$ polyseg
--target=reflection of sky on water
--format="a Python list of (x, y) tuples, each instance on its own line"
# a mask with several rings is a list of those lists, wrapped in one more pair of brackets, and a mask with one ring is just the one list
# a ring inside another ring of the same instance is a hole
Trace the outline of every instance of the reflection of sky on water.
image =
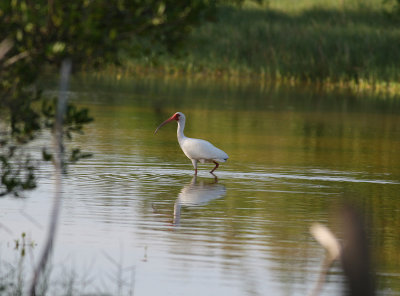
[[(325, 102), (314, 97), (309, 102), (310, 108), (300, 107), (300, 103), (285, 96), (282, 103), (276, 96), (263, 102), (265, 95), (249, 96), (250, 102), (239, 104), (244, 89), (233, 99), (231, 108), (223, 111), (213, 96), (206, 95), (204, 106), (200, 95), (195, 98), (195, 108), (185, 102), (181, 111), (188, 115), (187, 135), (207, 139), (224, 149), (232, 157), (216, 171), (219, 181), (215, 183), (207, 165), (200, 165), (198, 179), (193, 183), (191, 163), (182, 153), (176, 141), (175, 128), (167, 129), (155, 138), (152, 133), (160, 118), (176, 110), (169, 106), (158, 114), (142, 99), (140, 107), (133, 106), (128, 96), (121, 105), (115, 103), (108, 107), (101, 102), (91, 108), (96, 120), (76, 142), (86, 151), (94, 152), (94, 157), (70, 166), (64, 181), (63, 209), (55, 249), (54, 263), (59, 263), (82, 276), (86, 274), (93, 280), (88, 286), (117, 293), (113, 278), (118, 272), (118, 266), (123, 267), (122, 275), (127, 284), (123, 289), (127, 293), (134, 277), (134, 295), (306, 295), (315, 283), (324, 253), (307, 231), (312, 222), (329, 223), (330, 207), (345, 193), (350, 192), (360, 196), (366, 210), (371, 208), (378, 231), (384, 226), (385, 232), (376, 232), (387, 262), (391, 263), (396, 245), (387, 244), (386, 235), (392, 235), (400, 225), (393, 206), (399, 183), (399, 164), (397, 124), (400, 120), (395, 114), (385, 115), (383, 106), (377, 114), (351, 114), (329, 108), (332, 98)], [(50, 167), (44, 167), (40, 187), (23, 199), (2, 198), (0, 202), (1, 227), (0, 258), (14, 260), (16, 253), (12, 243), (23, 231), (38, 244), (33, 250), (34, 258), (38, 258), (46, 230), (53, 189)], [(336, 266), (324, 289), (325, 295), (337, 295), (342, 278)], [(397, 269), (384, 270), (380, 272), (390, 277)], [(322, 107), (313, 106), (316, 100), (321, 101)], [(292, 107), (287, 112), (284, 101)], [(63, 274), (61, 266), (54, 271)], [(368, 105), (368, 113), (374, 109)]]
[[(275, 259), (270, 262), (271, 257), (264, 233), (257, 230), (258, 222), (250, 217), (227, 217), (225, 211), (227, 205), (223, 198), (226, 194), (226, 186), (205, 175), (195, 181), (190, 175), (191, 168), (176, 168), (173, 175), (168, 168), (148, 166), (140, 170), (138, 166), (125, 163), (109, 165), (99, 163), (91, 166), (90, 159), (72, 168), (64, 183), (64, 200), (60, 226), (57, 237), (54, 262), (61, 263), (63, 267), (55, 268), (55, 274), (62, 274), (64, 269), (82, 271), (91, 278), (96, 277), (93, 286), (114, 289), (108, 278), (118, 271), (109, 257), (125, 268), (124, 277), (128, 278), (133, 271), (135, 278), (135, 291), (139, 294), (159, 295), (166, 291), (173, 291), (175, 295), (203, 295), (205, 286), (212, 296), (227, 292), (234, 295), (271, 292), (282, 289), (281, 284), (275, 283), (273, 269)], [(46, 228), (38, 225), (47, 226), (47, 214), (51, 204), (52, 188), (51, 180), (45, 179), (39, 189), (28, 198), (17, 202), (12, 199), (4, 200), (3, 205), (7, 212), (3, 219), (13, 231), (4, 236), (9, 243), (23, 232), (40, 244), (34, 248), (35, 259), (41, 250), (40, 242), (44, 237)], [(181, 207), (179, 228), (173, 228), (174, 209)], [(15, 251), (3, 244), (2, 249), (3, 257), (11, 258)], [(241, 219), (248, 220), (243, 231), (228, 223), (240, 223)], [(35, 220), (36, 225), (21, 214), (20, 209)], [(303, 291), (299, 279), (296, 285)], [(293, 266), (288, 266), (289, 270), (293, 271)], [(265, 285), (266, 280), (272, 283)], [(215, 210), (215, 202), (219, 203)]]
[[(321, 178), (319, 187), (315, 179), (308, 182), (302, 179), (298, 181), (293, 171), (287, 172), (278, 167), (279, 173), (256, 172), (249, 175), (230, 171), (220, 171), (220, 181), (216, 184), (211, 175), (204, 174), (196, 180), (189, 175), (192, 171), (190, 165), (177, 165), (171, 169), (164, 165), (156, 167), (146, 163), (114, 162), (109, 165), (97, 155), (95, 160), (86, 160), (72, 167), (64, 183), (64, 198), (62, 215), (55, 252), (56, 262), (61, 262), (69, 270), (84, 271), (92, 277), (96, 276), (93, 286), (114, 289), (108, 278), (118, 270), (112, 260), (124, 267), (124, 277), (128, 279), (134, 272), (135, 290), (138, 294), (159, 295), (168, 290), (178, 295), (202, 295), (206, 286), (211, 295), (226, 293), (233, 295), (273, 293), (282, 294), (304, 294), (311, 288), (320, 264), (320, 256), (324, 253), (302, 236), (300, 246), (296, 247), (297, 242), (282, 239), (279, 232), (297, 228), (296, 221), (284, 221), (285, 225), (276, 226), (272, 216), (264, 215), (272, 209), (265, 208), (262, 214), (255, 205), (274, 202), (268, 198), (263, 201), (249, 195), (256, 189), (271, 194), (271, 199), (279, 198), (279, 194), (288, 194), (294, 198), (299, 194), (332, 195), (335, 182)], [(7, 199), (3, 204), (8, 210), (3, 219), (12, 225), (13, 233), (6, 236), (10, 242), (23, 231), (39, 243), (46, 230), (35, 225), (47, 225), (47, 212), (51, 204), (52, 185), (50, 180), (43, 180), (40, 188), (27, 199), (18, 201)], [(234, 210), (243, 211), (240, 215), (228, 216), (233, 197), (245, 200)], [(21, 216), (21, 209), (34, 219), (36, 224)], [(3, 244), (2, 254), (13, 254), (13, 250)], [(293, 238), (299, 238), (299, 233), (295, 231)], [(349, 178), (348, 174), (343, 173), (341, 178)], [(40, 250), (40, 243), (35, 249), (35, 253)], [(326, 193), (317, 193), (322, 187)], [(357, 177), (352, 174), (350, 183)], [(328, 285), (328, 290), (337, 291)], [(338, 171), (331, 175), (341, 175)]]

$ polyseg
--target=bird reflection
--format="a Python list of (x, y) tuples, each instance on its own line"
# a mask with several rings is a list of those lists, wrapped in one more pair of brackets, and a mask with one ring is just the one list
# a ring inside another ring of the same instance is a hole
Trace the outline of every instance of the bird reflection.
[(224, 185), (217, 183), (217, 178), (215, 178), (213, 183), (207, 183), (203, 181), (197, 181), (197, 177), (194, 176), (190, 183), (183, 187), (176, 200), (174, 206), (174, 214), (173, 225), (178, 226), (180, 222), (181, 207), (192, 207), (204, 205), (213, 200), (224, 197), (226, 193), (226, 189)]

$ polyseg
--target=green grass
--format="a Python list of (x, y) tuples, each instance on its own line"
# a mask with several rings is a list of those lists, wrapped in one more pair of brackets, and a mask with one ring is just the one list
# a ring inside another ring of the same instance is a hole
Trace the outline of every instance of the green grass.
[(398, 83), (400, 76), (400, 19), (386, 13), (381, 0), (360, 1), (356, 0), (339, 1), (327, 0), (314, 1), (308, 0), (292, 1), (288, 0), (272, 1), (262, 7), (249, 3), (242, 8), (228, 7), (220, 7), (218, 11), (218, 22), (208, 23), (194, 30), (190, 36), (185, 53), (179, 56), (165, 55), (154, 60), (130, 60), (122, 71), (142, 75), (200, 75), (208, 78), (249, 79), (260, 79), (275, 83), (280, 82), (322, 84), (326, 86), (343, 86), (376, 90), (400, 91)]

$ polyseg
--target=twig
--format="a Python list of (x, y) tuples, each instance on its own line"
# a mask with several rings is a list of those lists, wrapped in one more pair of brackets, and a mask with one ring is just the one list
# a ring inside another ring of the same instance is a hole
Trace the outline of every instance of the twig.
[(6, 61), (5, 60), (4, 66), (7, 67), (19, 61), (20, 60), (25, 58), (29, 56), (29, 52), (28, 51), (24, 51), (10, 58)]
[(330, 230), (330, 229), (323, 225), (318, 223), (315, 223), (311, 226), (310, 231), (314, 238), (323, 246), (326, 251), (326, 255), (322, 265), (321, 270), (319, 274), (319, 278), (315, 286), (310, 295), (311, 296), (318, 296), (320, 293), (325, 282), (326, 276), (328, 272), (334, 261), (340, 259), (340, 255), (342, 251), (342, 248), (339, 241), (336, 237)]
[(8, 38), (5, 38), (4, 40), (0, 42), (0, 62), (3, 59), (6, 54), (10, 51), (13, 46), (13, 41)]
[(0, 223), (0, 228), (2, 228), (8, 233), (11, 235), (13, 234), (12, 230), (6, 226), (4, 224)]
[(25, 217), (27, 219), (37, 227), (41, 229), (43, 229), (43, 226), (35, 219), (30, 215), (27, 213), (22, 209), (20, 211), (21, 215)]
[(40, 275), (44, 270), (46, 266), (53, 247), (58, 221), (59, 214), (61, 206), (62, 194), (62, 185), (61, 178), (63, 171), (64, 156), (63, 154), (64, 150), (63, 141), (63, 119), (67, 104), (67, 94), (69, 79), (71, 71), (71, 59), (64, 59), (61, 66), (60, 89), (56, 117), (54, 134), (53, 139), (53, 144), (55, 152), (54, 155), (55, 177), (55, 189), (50, 225), (49, 227), (47, 240), (45, 244), (43, 252), (38, 265), (34, 273), (34, 274), (30, 289), (30, 296), (36, 296), (36, 288)]

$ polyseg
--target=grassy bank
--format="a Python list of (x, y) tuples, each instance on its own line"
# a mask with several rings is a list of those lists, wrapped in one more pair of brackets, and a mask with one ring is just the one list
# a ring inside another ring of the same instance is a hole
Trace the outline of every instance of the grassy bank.
[(179, 57), (167, 55), (153, 59), (138, 59), (127, 62), (122, 69), (115, 69), (118, 73), (142, 75), (196, 75), (209, 78), (244, 79), (256, 79), (294, 84), (301, 83), (322, 84), (326, 86), (359, 88), (400, 93), (398, 82), (400, 77), (400, 19), (387, 15), (381, 0), (359, 1), (355, 0), (343, 1), (332, 1), (326, 0), (270, 1), (267, 5), (261, 6), (248, 4), (241, 8), (231, 7), (220, 7), (218, 11), (218, 22), (204, 24), (192, 32), (186, 49)]

